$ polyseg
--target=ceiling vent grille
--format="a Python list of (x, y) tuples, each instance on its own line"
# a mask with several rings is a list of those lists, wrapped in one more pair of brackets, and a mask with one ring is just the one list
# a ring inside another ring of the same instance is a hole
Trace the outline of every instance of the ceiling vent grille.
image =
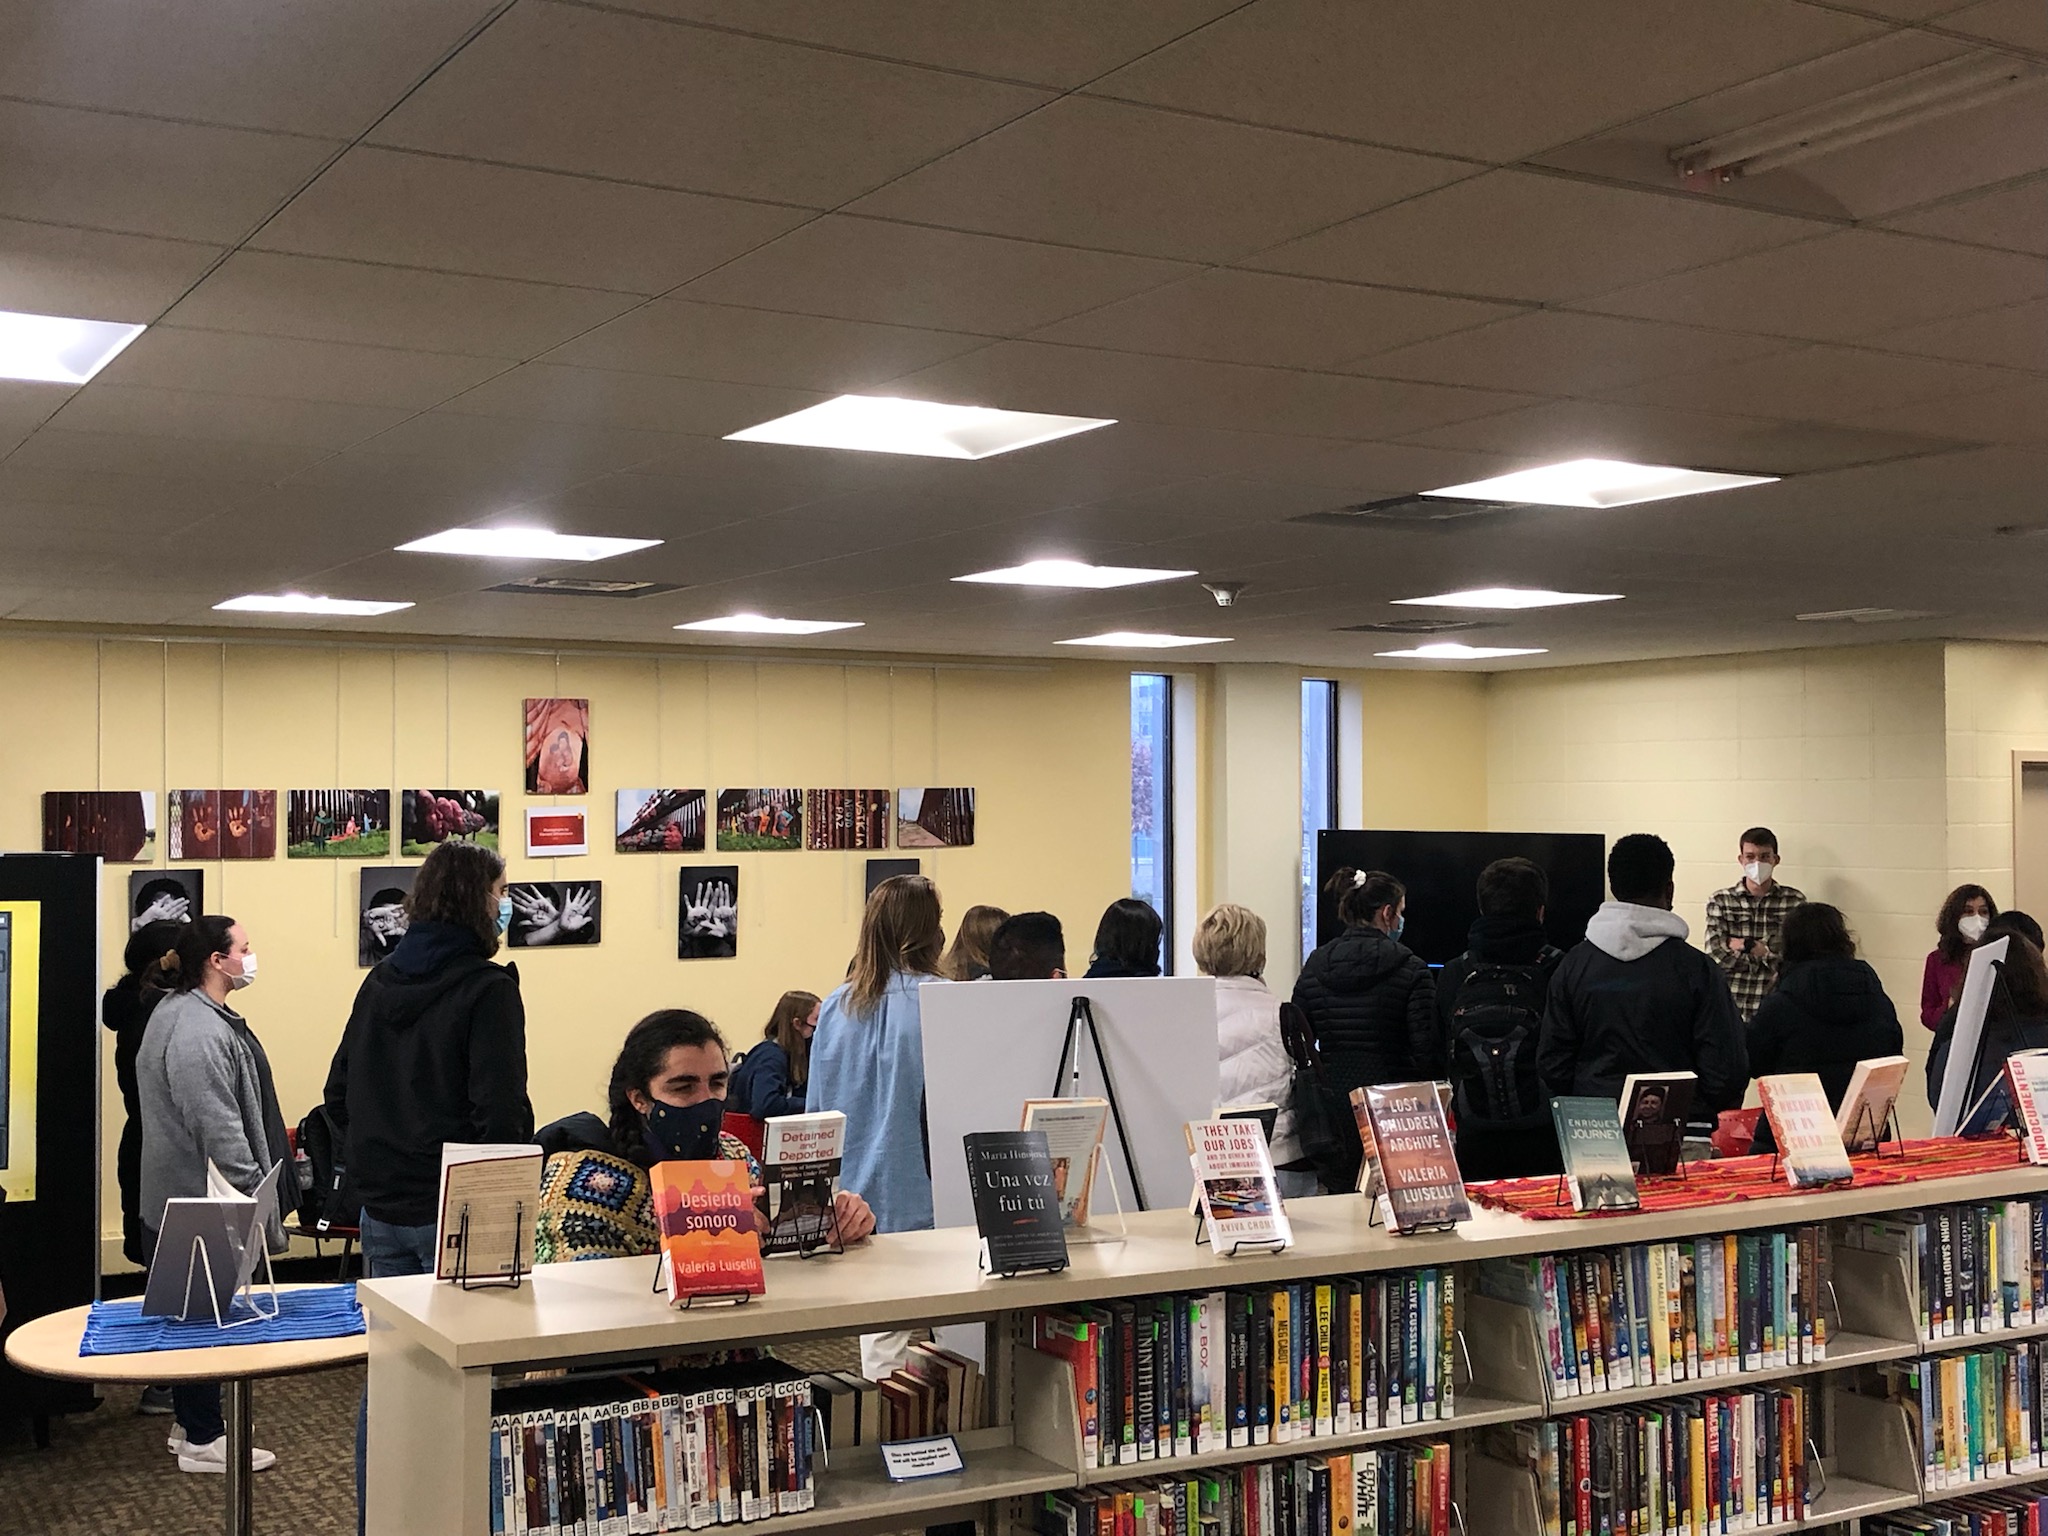
[(1428, 528), (1479, 518), (1485, 518), (1522, 509), (1526, 503), (1445, 498), (1410, 495), (1295, 516), (1291, 521), (1304, 524), (1346, 527), (1395, 527)]
[(1847, 622), (1861, 624), (1904, 622), (1934, 618), (1940, 616), (1933, 610), (1909, 610), (1875, 607), (1858, 608), (1802, 613), (1795, 616), (1799, 622)]
[(488, 591), (532, 595), (618, 599), (634, 599), (682, 590), (681, 585), (638, 580), (610, 580), (582, 577), (534, 576), (517, 579), (489, 587)]
[(1442, 618), (1406, 618), (1372, 622), (1340, 627), (1338, 632), (1404, 635), (1433, 635), (1482, 630), (1501, 627), (1500, 621)]

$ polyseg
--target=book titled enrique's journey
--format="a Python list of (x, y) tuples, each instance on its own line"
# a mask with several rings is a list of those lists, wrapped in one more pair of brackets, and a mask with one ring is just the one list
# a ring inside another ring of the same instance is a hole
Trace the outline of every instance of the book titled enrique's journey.
[(759, 1237), (755, 1225), (755, 1207), (747, 1164), (737, 1161), (675, 1161), (656, 1164), (650, 1173), (664, 1278), (672, 1305), (697, 1297), (757, 1295), (765, 1292)]
[(1187, 1122), (1185, 1130), (1201, 1213), (1213, 1252), (1227, 1257), (1241, 1246), (1292, 1246), (1291, 1227), (1277, 1189), (1268, 1144), (1256, 1119), (1220, 1118)]

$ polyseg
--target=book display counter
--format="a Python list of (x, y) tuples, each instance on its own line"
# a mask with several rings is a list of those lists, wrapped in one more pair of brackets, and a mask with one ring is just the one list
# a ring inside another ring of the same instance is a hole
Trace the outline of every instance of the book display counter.
[[(1147, 1536), (1587, 1536), (1618, 1532), (1858, 1529), (1861, 1518), (2011, 1490), (2048, 1495), (2042, 1408), (2048, 1337), (2048, 1170), (2018, 1163), (1993, 1171), (1693, 1209), (1543, 1221), (1483, 1208), (1453, 1230), (1396, 1237), (1354, 1195), (1290, 1201), (1293, 1247), (1230, 1258), (1199, 1245), (1185, 1210), (1132, 1214), (1123, 1237), (1073, 1245), (1067, 1269), (998, 1279), (980, 1272), (973, 1228), (885, 1236), (836, 1256), (769, 1264), (766, 1293), (745, 1304), (673, 1309), (653, 1290), (653, 1258), (542, 1266), (517, 1289), (464, 1292), (421, 1276), (362, 1283), (369, 1361), (368, 1532), (525, 1536), (500, 1502), (502, 1449), (493, 1425), (541, 1373), (558, 1384), (643, 1372), (658, 1422), (662, 1363), (742, 1346), (972, 1321), (986, 1324), (984, 1426), (959, 1434), (964, 1471), (894, 1482), (874, 1445), (823, 1448), (808, 1412), (762, 1422), (761, 1499), (693, 1511), (679, 1488), (629, 1522), (568, 1521), (597, 1535), (721, 1525), (879, 1532), (975, 1517), (988, 1529)], [(640, 1450), (675, 1478), (657, 1426)]]

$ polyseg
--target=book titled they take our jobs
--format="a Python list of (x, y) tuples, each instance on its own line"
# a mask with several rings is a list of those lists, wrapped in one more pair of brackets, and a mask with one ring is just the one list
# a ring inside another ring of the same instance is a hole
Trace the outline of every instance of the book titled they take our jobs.
[(1268, 1144), (1257, 1120), (1220, 1118), (1188, 1122), (1185, 1126), (1198, 1202), (1212, 1251), (1227, 1257), (1242, 1247), (1286, 1247), (1292, 1244), (1291, 1226), (1277, 1190)]

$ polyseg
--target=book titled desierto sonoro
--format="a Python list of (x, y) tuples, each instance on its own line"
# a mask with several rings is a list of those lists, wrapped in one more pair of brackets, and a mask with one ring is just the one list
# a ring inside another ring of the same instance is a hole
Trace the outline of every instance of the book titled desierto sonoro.
[(678, 1161), (656, 1164), (650, 1174), (666, 1284), (672, 1305), (698, 1296), (762, 1294), (765, 1289), (759, 1240), (755, 1226), (755, 1205), (746, 1164), (736, 1161)]

